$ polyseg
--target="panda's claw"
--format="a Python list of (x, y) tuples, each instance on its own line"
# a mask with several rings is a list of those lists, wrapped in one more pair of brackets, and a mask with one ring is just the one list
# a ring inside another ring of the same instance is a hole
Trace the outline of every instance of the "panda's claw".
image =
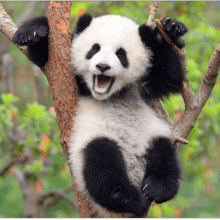
[(31, 31), (24, 33), (26, 32), (21, 32), (18, 28), (18, 30), (13, 37), (13, 42), (21, 46), (28, 46), (34, 44), (40, 40), (39, 34), (35, 31), (34, 33)]
[(162, 203), (167, 201), (173, 198), (177, 193), (179, 188), (179, 184), (178, 179), (174, 179), (170, 177), (167, 178), (162, 180), (162, 178), (156, 175), (153, 174), (149, 176), (144, 180), (143, 195), (145, 198), (151, 201), (155, 201), (157, 203)]
[(12, 41), (17, 44), (21, 46), (26, 45), (28, 46), (36, 43), (41, 40), (40, 39), (48, 36), (49, 29), (48, 22), (46, 17), (35, 17), (21, 24), (21, 25), (16, 32), (13, 37)]

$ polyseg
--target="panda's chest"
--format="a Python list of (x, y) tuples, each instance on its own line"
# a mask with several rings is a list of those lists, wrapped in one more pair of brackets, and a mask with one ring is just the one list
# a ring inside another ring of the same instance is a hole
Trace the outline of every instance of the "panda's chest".
[(147, 144), (147, 125), (146, 120), (150, 117), (149, 112), (147, 112), (146, 106), (141, 100), (133, 102), (129, 100), (125, 101), (120, 101), (112, 103), (108, 102), (99, 102), (93, 99), (89, 98), (84, 98), (80, 100), (78, 108), (76, 119), (75, 130), (78, 132), (83, 132), (85, 136), (92, 138), (99, 136), (106, 136), (120, 143), (120, 144), (136, 148)]

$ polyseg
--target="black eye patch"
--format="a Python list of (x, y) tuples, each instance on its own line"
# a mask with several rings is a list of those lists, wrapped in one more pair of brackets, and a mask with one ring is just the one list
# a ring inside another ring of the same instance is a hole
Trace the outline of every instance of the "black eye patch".
[(124, 68), (127, 68), (129, 64), (128, 61), (126, 52), (123, 48), (119, 48), (116, 52), (116, 56), (117, 56), (121, 63)]
[(99, 44), (95, 43), (97, 44), (94, 44), (88, 53), (87, 52), (86, 59), (91, 59), (96, 53), (100, 51), (100, 47), (101, 48)]

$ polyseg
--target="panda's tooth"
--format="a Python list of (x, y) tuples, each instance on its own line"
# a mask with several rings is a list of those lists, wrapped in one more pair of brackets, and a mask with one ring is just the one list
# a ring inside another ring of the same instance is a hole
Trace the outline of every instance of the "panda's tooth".
[(36, 36), (36, 32), (34, 32), (34, 38)]

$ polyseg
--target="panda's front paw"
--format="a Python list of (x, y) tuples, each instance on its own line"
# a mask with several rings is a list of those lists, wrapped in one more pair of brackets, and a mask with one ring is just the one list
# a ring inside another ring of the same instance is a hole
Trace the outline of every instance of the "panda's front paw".
[(18, 29), (18, 30), (15, 34), (12, 40), (15, 43), (21, 46), (27, 46), (32, 45), (39, 41), (40, 39), (40, 37), (39, 37), (37, 32), (36, 31), (32, 32), (33, 31), (23, 32), (22, 30)]
[(12, 41), (17, 44), (21, 46), (27, 45), (25, 46), (27, 46), (35, 44), (39, 41), (40, 41), (40, 39), (48, 36), (49, 28), (48, 24), (47, 19), (46, 17), (35, 17), (23, 23), (18, 29), (14, 35)]
[[(185, 46), (185, 42), (184, 41), (183, 36), (188, 30), (188, 29), (185, 24), (184, 24), (181, 22), (174, 19), (169, 19), (171, 18), (168, 17), (164, 18), (160, 21), (162, 24), (164, 28), (164, 29), (169, 36), (173, 41), (180, 49), (184, 47)], [(157, 38), (160, 43), (164, 42), (163, 36), (162, 35), (158, 29), (156, 29), (157, 37)]]
[(175, 179), (170, 177), (165, 177), (167, 178), (158, 175), (152, 174), (151, 174), (144, 180), (143, 187), (143, 195), (148, 199), (157, 203), (162, 203), (167, 201), (173, 198), (177, 193), (180, 186), (180, 182), (179, 179)]
[(170, 37), (176, 37), (183, 36), (188, 30), (188, 29), (185, 24), (181, 22), (174, 19), (171, 19), (168, 17), (161, 19), (161, 22), (165, 30)]

